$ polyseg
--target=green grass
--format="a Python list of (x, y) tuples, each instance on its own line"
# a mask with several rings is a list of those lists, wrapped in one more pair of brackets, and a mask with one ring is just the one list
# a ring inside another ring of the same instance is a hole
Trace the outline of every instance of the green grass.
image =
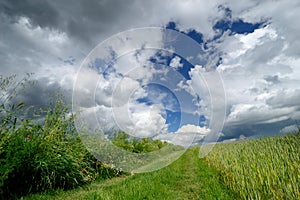
[(115, 178), (109, 180), (96, 182), (78, 189), (66, 191), (57, 191), (33, 195), (23, 199), (123, 199), (300, 199), (300, 133), (292, 135), (288, 135), (283, 137), (272, 137), (234, 143), (229, 143), (217, 144), (210, 154), (204, 159), (198, 159), (199, 148), (194, 148), (190, 149), (179, 159), (167, 167), (154, 172), (141, 174), (136, 174), (132, 176)]
[(114, 178), (110, 180), (95, 182), (87, 186), (78, 189), (66, 191), (55, 191), (51, 193), (38, 194), (27, 197), (23, 199), (73, 199), (149, 199), (228, 199), (236, 199), (226, 187), (225, 185), (220, 182), (220, 176), (218, 172), (212, 168), (209, 167), (204, 160), (198, 158), (198, 148), (191, 148), (182, 157), (167, 167), (157, 171), (125, 177)]
[(230, 189), (238, 194), (244, 199), (300, 199), (300, 132), (297, 134), (293, 134), (282, 137), (271, 137), (248, 141), (233, 143), (221, 144), (217, 144), (206, 158), (210, 165), (216, 168), (222, 173), (223, 181), (227, 184)]

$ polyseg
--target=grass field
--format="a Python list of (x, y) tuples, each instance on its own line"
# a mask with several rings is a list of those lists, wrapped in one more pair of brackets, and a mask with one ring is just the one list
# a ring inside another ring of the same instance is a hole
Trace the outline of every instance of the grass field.
[(115, 178), (105, 181), (99, 181), (78, 189), (66, 191), (56, 191), (51, 193), (39, 194), (23, 198), (28, 200), (39, 199), (122, 199), (201, 199), (236, 199), (231, 192), (227, 189), (225, 185), (220, 182), (220, 174), (214, 169), (209, 167), (203, 159), (198, 159), (198, 148), (191, 148), (182, 157), (167, 167), (157, 171), (143, 174), (136, 174), (132, 176)]
[(106, 181), (98, 181), (78, 189), (66, 191), (57, 191), (29, 196), (23, 199), (133, 199), (296, 199), (300, 199), (300, 133), (281, 137), (272, 137), (233, 143), (225, 143), (217, 144), (209, 155), (204, 159), (199, 159), (198, 154), (199, 148), (191, 148), (179, 159), (167, 167), (154, 172), (141, 174), (136, 174), (132, 176), (114, 178)]

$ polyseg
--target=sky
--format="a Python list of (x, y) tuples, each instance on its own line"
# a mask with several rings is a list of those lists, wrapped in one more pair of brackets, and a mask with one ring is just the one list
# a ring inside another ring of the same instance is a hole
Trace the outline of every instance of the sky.
[(163, 140), (186, 146), (192, 144), (202, 144), (208, 134), (217, 133), (219, 137), (207, 140), (232, 141), (293, 132), (299, 124), (300, 116), (300, 47), (299, 32), (300, 2), (293, 0), (247, 0), (235, 1), (213, 0), (209, 1), (199, 0), (152, 0), (148, 1), (130, 0), (103, 0), (77, 1), (63, 0), (59, 1), (17, 0), (0, 0), (0, 73), (5, 76), (16, 74), (21, 77), (28, 73), (34, 73), (33, 78), (37, 81), (36, 85), (28, 89), (21, 97), (28, 105), (45, 106), (51, 95), (60, 89), (73, 106), (74, 111), (81, 111), (80, 117), (95, 129), (100, 128), (104, 131), (117, 127), (136, 137), (149, 137)]

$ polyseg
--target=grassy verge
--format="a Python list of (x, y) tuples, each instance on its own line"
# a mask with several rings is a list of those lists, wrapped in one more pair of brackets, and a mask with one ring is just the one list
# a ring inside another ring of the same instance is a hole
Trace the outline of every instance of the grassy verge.
[(194, 148), (188, 150), (182, 157), (167, 167), (154, 172), (142, 174), (136, 174), (132, 176), (124, 178), (114, 178), (110, 180), (95, 182), (85, 187), (73, 190), (65, 191), (57, 191), (52, 193), (38, 194), (23, 198), (28, 200), (39, 199), (118, 199), (235, 199), (227, 188), (219, 181), (220, 177), (217, 171), (209, 167), (204, 160), (198, 159), (198, 148)]

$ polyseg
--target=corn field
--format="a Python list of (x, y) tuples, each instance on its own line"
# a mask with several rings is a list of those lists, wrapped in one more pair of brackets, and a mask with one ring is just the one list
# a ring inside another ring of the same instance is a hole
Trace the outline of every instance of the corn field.
[(221, 173), (221, 177), (228, 187), (243, 199), (300, 199), (300, 132), (297, 134), (293, 134), (280, 137), (278, 136), (233, 143), (225, 143), (217, 144), (206, 158), (206, 159), (210, 165), (218, 169)]

